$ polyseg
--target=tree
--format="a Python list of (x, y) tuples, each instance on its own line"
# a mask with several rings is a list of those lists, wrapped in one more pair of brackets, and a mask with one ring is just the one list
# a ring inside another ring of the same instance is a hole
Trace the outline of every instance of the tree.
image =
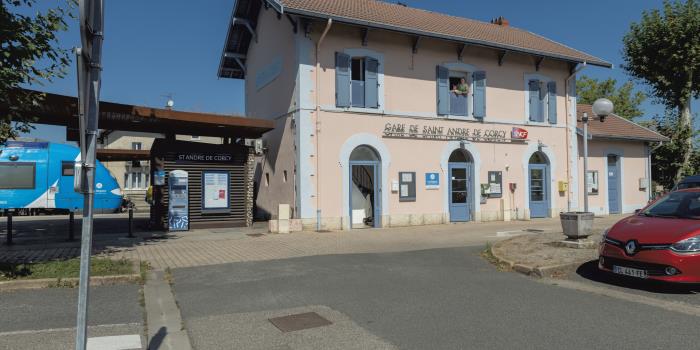
[(591, 104), (597, 99), (602, 97), (607, 98), (614, 103), (615, 114), (630, 120), (642, 116), (644, 112), (640, 108), (641, 103), (645, 102), (646, 96), (643, 92), (638, 91), (634, 92), (634, 84), (630, 81), (623, 84), (618, 88), (617, 80), (611, 78), (601, 81), (597, 79), (581, 76), (576, 83), (578, 103)]
[[(648, 127), (671, 139), (652, 151), (652, 176), (654, 180), (668, 190), (678, 182), (677, 174), (684, 176), (696, 174), (700, 168), (698, 162), (700, 159), (700, 152), (689, 147), (686, 141), (688, 138), (693, 139), (696, 133), (690, 128), (682, 124), (681, 119), (676, 111), (668, 111), (665, 115), (661, 116), (657, 115), (651, 120), (644, 124)], [(686, 154), (690, 154), (690, 163), (684, 164), (683, 159)]]
[(684, 169), (688, 168), (693, 150), (693, 137), (685, 130), (692, 130), (690, 105), (692, 98), (700, 97), (700, 7), (696, 0), (674, 1), (665, 0), (663, 4), (663, 13), (658, 10), (644, 11), (640, 23), (631, 23), (630, 30), (623, 39), (623, 57), (625, 62), (623, 67), (631, 76), (648, 85), (653, 96), (668, 108), (678, 112), (678, 123), (668, 124), (675, 125), (677, 133), (683, 137), (678, 141), (684, 144), (678, 149), (684, 152), (679, 154), (680, 164), (674, 176), (674, 182), (681, 179)]
[(65, 7), (57, 6), (43, 11), (35, 10), (36, 0), (0, 0), (0, 110), (7, 111), (0, 116), (0, 143), (4, 143), (7, 139), (16, 138), (20, 133), (31, 131), (34, 118), (26, 114), (26, 110), (41, 103), (45, 95), (19, 89), (23, 86), (41, 85), (54, 79), (64, 77), (66, 69), (69, 64), (69, 50), (60, 47), (56, 36), (57, 32), (67, 30), (66, 17), (73, 17), (75, 0), (66, 0)]

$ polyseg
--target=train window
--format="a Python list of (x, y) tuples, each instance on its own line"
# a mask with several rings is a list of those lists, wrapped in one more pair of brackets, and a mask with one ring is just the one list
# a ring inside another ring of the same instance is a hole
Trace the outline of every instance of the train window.
[(74, 162), (66, 161), (64, 161), (63, 160), (61, 170), (62, 168), (62, 176), (74, 176)]
[(20, 163), (14, 162), (10, 163), (4, 162), (6, 163), (0, 163), (0, 189), (35, 189), (35, 163)]

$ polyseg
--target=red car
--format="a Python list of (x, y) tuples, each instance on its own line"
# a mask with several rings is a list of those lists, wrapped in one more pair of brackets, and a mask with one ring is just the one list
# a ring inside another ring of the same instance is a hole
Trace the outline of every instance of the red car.
[(618, 222), (604, 233), (599, 250), (599, 269), (614, 273), (644, 279), (650, 279), (682, 283), (700, 283), (700, 187), (673, 192), (655, 201), (635, 214)]

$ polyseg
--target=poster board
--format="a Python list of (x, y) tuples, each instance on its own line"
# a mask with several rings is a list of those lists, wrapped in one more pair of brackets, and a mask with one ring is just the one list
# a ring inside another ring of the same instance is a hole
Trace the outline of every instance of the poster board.
[(399, 172), (399, 202), (412, 202), (416, 200), (416, 172)]
[(503, 194), (502, 177), (502, 171), (488, 171), (488, 198), (501, 198)]
[(228, 212), (230, 207), (230, 200), (229, 196), (230, 186), (230, 177), (228, 171), (202, 171), (202, 213), (217, 213)]

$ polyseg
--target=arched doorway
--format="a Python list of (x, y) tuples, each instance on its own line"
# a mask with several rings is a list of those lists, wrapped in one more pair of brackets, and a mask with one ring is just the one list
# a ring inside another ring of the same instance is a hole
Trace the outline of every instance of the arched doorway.
[(464, 150), (458, 149), (451, 153), (448, 163), (448, 191), (450, 222), (460, 222), (472, 220), (474, 191), (473, 178), (473, 164), (472, 159), (468, 152)]
[(607, 157), (607, 163), (608, 179), (607, 183), (608, 191), (608, 206), (610, 214), (617, 214), (621, 212), (621, 197), (620, 164), (619, 156), (614, 154), (609, 154)]
[(350, 181), (349, 203), (351, 228), (359, 228), (380, 227), (381, 209), (381, 186), (380, 188), (381, 180), (381, 160), (378, 154), (372, 147), (366, 145), (362, 145), (355, 148), (350, 155), (349, 161)]
[(529, 161), (528, 171), (529, 179), (529, 205), (531, 218), (541, 218), (548, 217), (550, 205), (549, 162), (546, 156), (543, 152), (539, 151), (532, 154)]

